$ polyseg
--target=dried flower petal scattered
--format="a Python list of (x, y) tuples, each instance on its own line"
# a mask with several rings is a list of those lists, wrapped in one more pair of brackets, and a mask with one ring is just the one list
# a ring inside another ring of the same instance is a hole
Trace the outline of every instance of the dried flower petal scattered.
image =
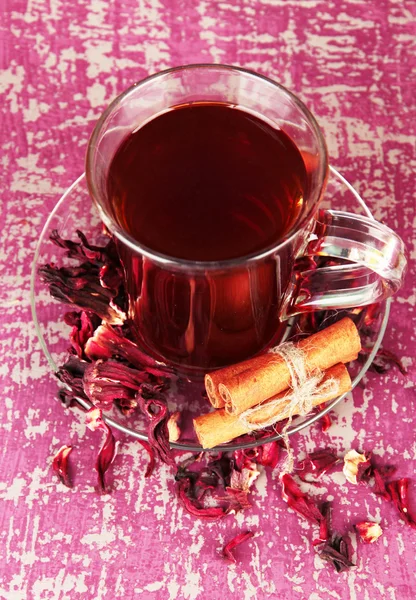
[(243, 543), (254, 536), (254, 533), (250, 531), (240, 533), (236, 536), (225, 545), (222, 552), (223, 557), (236, 564), (236, 558), (233, 551), (237, 546)]
[(301, 479), (305, 479), (306, 474), (317, 478), (326, 473), (341, 461), (333, 452), (326, 450), (320, 450), (308, 454), (306, 458), (300, 463), (296, 469), (296, 473)]
[(100, 267), (88, 262), (76, 267), (64, 267), (58, 268), (51, 264), (47, 264), (39, 269), (40, 278), (48, 285), (50, 294), (56, 299), (64, 303), (77, 306), (87, 311), (91, 311), (109, 323), (115, 325), (122, 325), (126, 318), (126, 314), (114, 301), (114, 292), (102, 286), (99, 277)]
[(88, 341), (85, 348), (85, 354), (91, 360), (114, 358), (118, 357), (127, 361), (139, 370), (145, 370), (156, 377), (172, 377), (172, 371), (166, 365), (158, 362), (146, 354), (132, 341), (125, 337), (123, 333), (118, 331), (107, 322), (103, 322), (95, 331), (94, 334)]
[(355, 450), (350, 450), (344, 457), (344, 463), (343, 472), (346, 478), (350, 483), (354, 484), (358, 484), (363, 477), (363, 473), (371, 466), (368, 455), (360, 453)]
[(175, 462), (169, 442), (169, 433), (168, 428), (169, 412), (165, 401), (161, 398), (153, 397), (153, 390), (142, 386), (138, 396), (138, 401), (141, 411), (147, 416), (149, 421), (148, 426), (148, 439), (150, 444), (157, 453), (161, 461), (168, 465), (175, 466)]
[(102, 492), (106, 492), (105, 474), (116, 457), (118, 446), (110, 427), (105, 422), (102, 417), (102, 411), (98, 408), (91, 408), (86, 414), (86, 426), (93, 431), (100, 429), (106, 433), (106, 437), (97, 456), (95, 468), (97, 472), (99, 487)]
[(54, 471), (64, 485), (68, 487), (72, 487), (72, 483), (69, 471), (69, 456), (72, 450), (72, 446), (63, 445), (58, 451), (54, 457), (52, 464), (53, 471)]
[(387, 492), (388, 492), (392, 501), (398, 510), (402, 519), (412, 528), (416, 529), (416, 518), (411, 514), (408, 494), (409, 478), (401, 478), (401, 479), (390, 482), (386, 485)]
[(177, 494), (180, 501), (187, 511), (196, 516), (207, 519), (220, 519), (229, 514), (234, 514), (251, 507), (248, 497), (252, 485), (259, 473), (254, 462), (251, 469), (244, 466), (241, 472), (236, 466), (233, 453), (224, 453), (211, 457), (207, 452), (203, 455), (197, 455), (191, 460), (187, 460), (179, 465), (175, 477)]
[(83, 311), (72, 311), (64, 314), (64, 322), (73, 328), (72, 329), (69, 336), (71, 344), (71, 352), (78, 356), (81, 360), (86, 358), (84, 351), (86, 342), (93, 335), (94, 331), (99, 325), (101, 321), (94, 313)]
[(345, 571), (354, 566), (350, 558), (350, 554), (348, 545), (345, 539), (340, 534), (334, 534), (329, 542), (327, 542), (320, 553), (321, 558), (332, 563), (338, 573)]
[(288, 474), (286, 473), (281, 476), (282, 494), (283, 499), (287, 502), (288, 506), (306, 519), (313, 523), (320, 525), (321, 521), (325, 518), (319, 509), (315, 501), (305, 493), (301, 491), (295, 480)]
[(363, 521), (355, 525), (355, 529), (356, 529), (361, 539), (366, 543), (374, 543), (382, 535), (383, 531), (379, 523), (368, 521)]
[(83, 381), (84, 390), (89, 399), (95, 406), (104, 410), (108, 410), (112, 407), (114, 402), (118, 402), (124, 414), (128, 414), (137, 407), (137, 402), (136, 397), (143, 383), (149, 381), (149, 377), (146, 372), (130, 368), (126, 365), (117, 361), (108, 359), (110, 360), (98, 360), (88, 364), (84, 372)]
[(147, 467), (145, 473), (144, 477), (147, 478), (151, 476), (154, 470), (155, 466), (155, 454), (154, 450), (150, 444), (146, 441), (142, 440), (138, 440), (138, 441), (147, 452), (149, 456), (149, 462)]
[(55, 373), (56, 377), (64, 384), (68, 392), (67, 396), (69, 401), (71, 398), (71, 402), (76, 396), (87, 399), (84, 389), (83, 379), (85, 371), (88, 365), (86, 361), (80, 359), (76, 356), (71, 356)]

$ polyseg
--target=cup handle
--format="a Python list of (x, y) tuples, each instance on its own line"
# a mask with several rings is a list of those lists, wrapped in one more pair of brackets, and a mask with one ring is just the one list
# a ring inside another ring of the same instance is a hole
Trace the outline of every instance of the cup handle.
[(280, 318), (284, 320), (294, 315), (315, 310), (355, 308), (378, 302), (391, 296), (402, 286), (407, 263), (404, 243), (394, 231), (373, 219), (342, 211), (320, 209), (318, 213), (302, 257), (332, 257), (349, 261), (348, 263), (318, 268), (312, 259), (308, 267), (302, 266), (303, 259), (298, 260), (282, 303)]

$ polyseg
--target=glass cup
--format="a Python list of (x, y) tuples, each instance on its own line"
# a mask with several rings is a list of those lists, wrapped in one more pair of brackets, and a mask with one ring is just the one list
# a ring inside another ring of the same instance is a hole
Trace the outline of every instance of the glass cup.
[[(154, 356), (186, 372), (195, 374), (245, 359), (278, 342), (283, 335), (285, 319), (302, 312), (323, 309), (345, 309), (375, 303), (392, 295), (401, 286), (406, 264), (404, 243), (391, 229), (369, 218), (340, 211), (319, 209), (328, 174), (328, 159), (324, 139), (315, 118), (297, 97), (280, 85), (258, 74), (236, 67), (221, 65), (189, 65), (168, 70), (149, 77), (128, 89), (112, 102), (97, 123), (88, 145), (86, 172), (89, 191), (104, 223), (116, 239), (125, 273), (125, 284), (129, 302), (129, 315), (137, 341)], [(107, 189), (107, 179), (110, 165), (122, 141), (144, 123), (175, 107), (197, 101), (227, 104), (252, 113), (288, 135), (300, 151), (306, 167), (308, 183), (301, 214), (291, 229), (274, 245), (254, 254), (230, 260), (208, 262), (184, 260), (158, 253), (142, 245), (125, 231), (116, 220)], [(300, 257), (342, 257), (342, 263), (317, 269), (315, 263)]]

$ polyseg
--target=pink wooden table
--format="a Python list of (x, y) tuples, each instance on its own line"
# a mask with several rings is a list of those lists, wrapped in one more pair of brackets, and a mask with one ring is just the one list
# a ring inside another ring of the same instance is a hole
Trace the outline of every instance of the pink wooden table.
[[(260, 476), (253, 496), (256, 508), (214, 524), (196, 520), (181, 509), (172, 493), (172, 476), (164, 466), (149, 481), (142, 478), (147, 460), (142, 449), (132, 440), (120, 436), (120, 453), (112, 467), (113, 494), (97, 496), (93, 468), (98, 436), (86, 429), (80, 412), (65, 411), (54, 399), (56, 385), (36, 339), (29, 303), (30, 262), (43, 222), (65, 188), (82, 172), (87, 139), (96, 119), (110, 99), (144, 75), (174, 65), (195, 62), (224, 62), (251, 68), (278, 80), (299, 95), (318, 117), (326, 135), (332, 162), (360, 191), (377, 218), (398, 230), (405, 240), (412, 258), (416, 258), (414, 241), (415, 197), (415, 82), (411, 49), (416, 33), (413, 4), (395, 0), (322, 2), (313, 0), (224, 0), (129, 0), (125, 2), (42, 0), (4, 0), (2, 5), (0, 57), (1, 127), (1, 335), (2, 353), (0, 496), (0, 598), (7, 600), (149, 599), (300, 599), (412, 600), (416, 595), (416, 532), (399, 520), (394, 507), (371, 495), (365, 488), (348, 485), (341, 473), (324, 477), (314, 493), (323, 497), (332, 496), (337, 528), (342, 531), (360, 519), (380, 519), (386, 531), (376, 544), (365, 546), (352, 536), (357, 568), (338, 575), (310, 549), (311, 528), (282, 504), (277, 473)], [(368, 374), (362, 387), (335, 412), (333, 425), (326, 434), (316, 425), (293, 439), (296, 455), (331, 445), (341, 454), (352, 447), (374, 451), (383, 462), (397, 464), (400, 475), (414, 478), (411, 494), (416, 506), (416, 441), (414, 413), (416, 294), (413, 261), (404, 287), (395, 299), (384, 345), (401, 356), (410, 371), (406, 379), (395, 369), (383, 376)], [(77, 486), (69, 491), (50, 472), (51, 457), (63, 443), (72, 443)], [(229, 565), (217, 555), (224, 542), (243, 529), (253, 529), (255, 537), (240, 548), (238, 565)]]

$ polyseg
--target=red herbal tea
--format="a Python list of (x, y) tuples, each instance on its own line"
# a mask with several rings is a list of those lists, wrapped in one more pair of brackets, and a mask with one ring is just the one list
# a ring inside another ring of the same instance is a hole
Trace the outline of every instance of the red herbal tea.
[[(222, 261), (258, 253), (276, 243), (294, 224), (302, 208), (307, 176), (302, 156), (288, 136), (252, 114), (223, 104), (197, 103), (176, 108), (154, 118), (128, 136), (119, 147), (110, 165), (107, 184), (108, 193), (115, 219), (123, 229), (142, 245), (154, 252), (189, 261)], [(251, 356), (269, 343), (279, 332), (278, 310), (282, 277), (288, 278), (293, 257), (277, 269), (274, 257), (255, 265), (189, 273), (182, 271), (173, 273), (120, 245), (120, 251), (128, 273), (137, 273), (135, 277), (127, 277), (131, 316), (135, 322), (137, 335), (152, 353), (174, 363), (206, 369), (223, 365)]]
[(157, 116), (127, 137), (117, 151), (110, 166), (108, 177), (108, 193), (117, 223), (137, 241), (151, 250), (171, 257), (195, 261), (217, 261), (241, 257), (258, 252), (276, 243), (293, 225), (302, 207), (307, 177), (301, 154), (286, 134), (253, 115), (225, 104), (199, 103), (180, 107)]

